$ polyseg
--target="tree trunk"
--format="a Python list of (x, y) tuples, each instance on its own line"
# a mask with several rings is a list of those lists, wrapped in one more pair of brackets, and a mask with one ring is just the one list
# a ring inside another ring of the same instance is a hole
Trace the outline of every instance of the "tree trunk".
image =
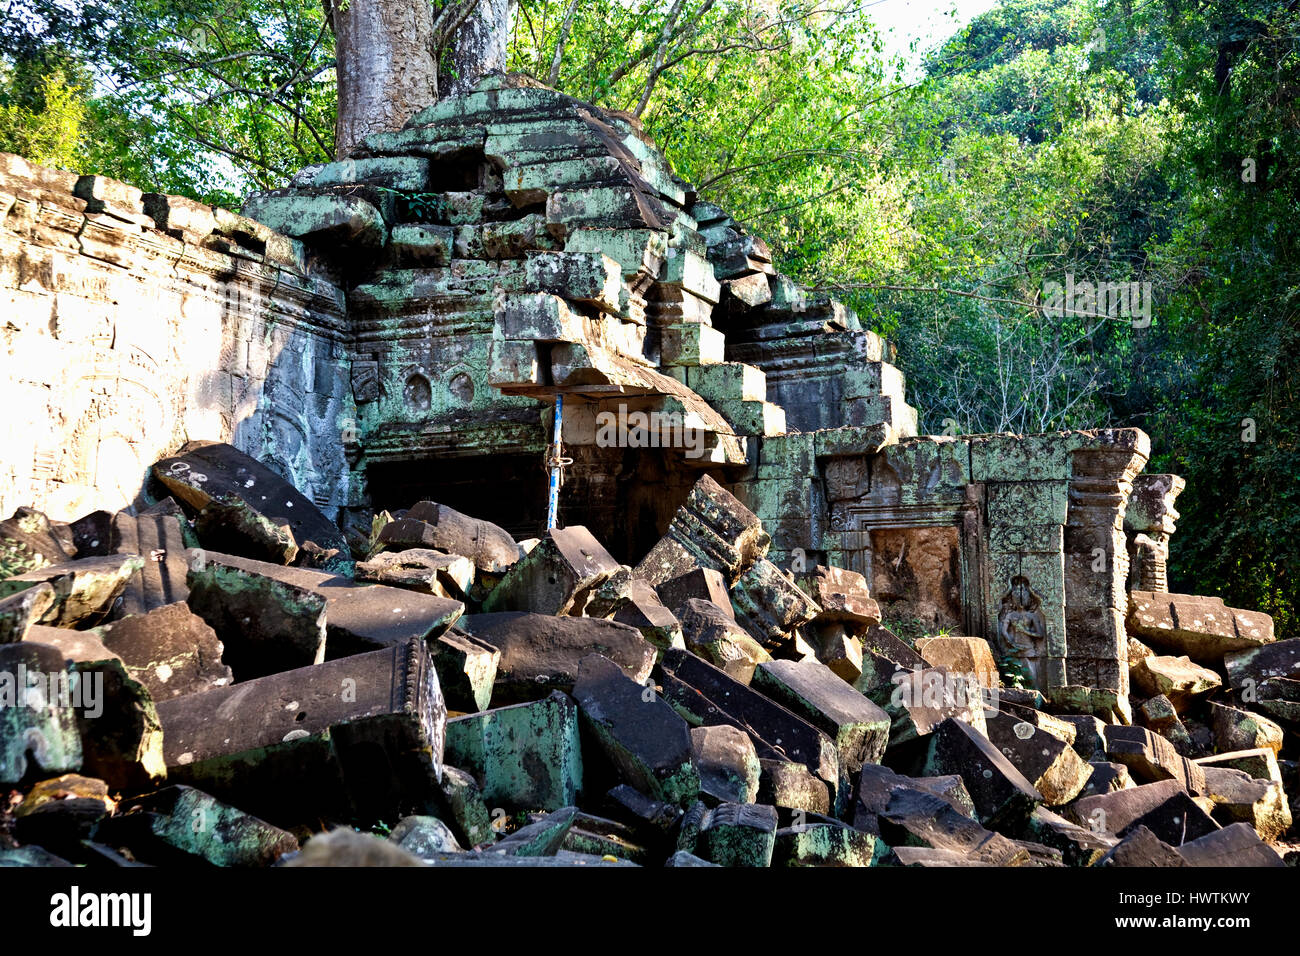
[(515, 0), (478, 0), (476, 6), (454, 34), (449, 45), (450, 57), (445, 57), (438, 78), (442, 96), (461, 95), (469, 91), (484, 74), (491, 72), (504, 72), (508, 66), (507, 51), (511, 20), (516, 4)]
[(400, 129), (411, 116), (438, 99), (438, 77), (432, 49), (434, 12), (428, 0), (351, 0), (343, 11), (336, 1), (331, 12), (336, 40), (338, 107), (336, 131), (336, 155), (344, 159), (362, 138), (373, 133)]

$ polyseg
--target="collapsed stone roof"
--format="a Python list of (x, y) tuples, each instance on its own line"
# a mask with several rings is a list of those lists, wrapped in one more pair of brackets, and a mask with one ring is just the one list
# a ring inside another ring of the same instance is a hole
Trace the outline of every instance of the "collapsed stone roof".
[[(916, 433), (916, 414), (903, 399), (903, 376), (886, 361), (887, 346), (838, 301), (810, 294), (774, 270), (767, 246), (678, 178), (633, 121), (515, 77), (483, 79), (473, 93), (437, 103), (413, 117), (404, 130), (368, 137), (348, 160), (303, 170), (288, 188), (251, 196), (243, 212), (321, 251), (347, 275), (348, 316), (354, 334), (353, 375), (368, 454), (379, 458), (446, 449), (429, 422), (455, 424), (461, 449), (483, 422), (492, 423), (491, 445), (498, 450), (513, 441), (502, 426), (535, 421), (534, 407), (510, 397), (543, 398), (561, 391), (598, 409), (611, 398), (645, 397), (656, 410), (682, 413), (714, 437), (713, 447), (699, 464), (745, 462), (744, 443), (732, 438), (847, 425), (887, 425), (891, 439)], [(512, 439), (536, 452), (537, 435)], [(575, 420), (567, 440), (586, 443)], [(736, 348), (754, 364), (727, 360)]]

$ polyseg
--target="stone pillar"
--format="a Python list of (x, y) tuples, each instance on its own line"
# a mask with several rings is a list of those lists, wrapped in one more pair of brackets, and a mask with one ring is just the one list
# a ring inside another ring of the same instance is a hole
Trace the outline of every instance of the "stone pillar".
[(1133, 489), (1124, 518), (1124, 529), (1127, 535), (1130, 561), (1129, 589), (1153, 592), (1168, 592), (1167, 567), (1170, 540), (1179, 514), (1174, 507), (1174, 502), (1186, 485), (1180, 476), (1169, 474), (1141, 474), (1133, 479)]
[(1050, 697), (1067, 682), (1066, 662), (1068, 654), (1063, 536), (1069, 497), (1071, 435), (985, 435), (971, 440), (971, 479), (982, 486), (987, 533), (986, 634), (1002, 657), (1017, 659), (1029, 672), (1033, 684)]
[(1128, 552), (1124, 529), (1124, 516), (1135, 477), (1149, 458), (1150, 440), (1144, 432), (1135, 428), (1074, 433), (1067, 519), (1064, 531), (1066, 628), (1068, 649), (1067, 676), (1070, 686), (1091, 688), (1094, 711), (1110, 709), (1127, 717), (1128, 669), (1127, 638), (1124, 623), (1127, 607)]

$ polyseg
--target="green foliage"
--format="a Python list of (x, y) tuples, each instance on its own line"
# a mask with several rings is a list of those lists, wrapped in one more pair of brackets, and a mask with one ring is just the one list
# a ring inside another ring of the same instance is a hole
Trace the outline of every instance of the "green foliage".
[(929, 637), (950, 637), (956, 633), (952, 627), (944, 627), (936, 628), (935, 623), (912, 615), (896, 613), (888, 608), (882, 618), (882, 625), (908, 645), (914, 647), (918, 640)]
[(419, 223), (431, 223), (441, 221), (446, 211), (447, 203), (444, 195), (435, 193), (417, 193), (413, 194), (397, 193), (396, 197), (399, 208), (399, 217), (402, 222)]
[(997, 659), (997, 664), (1002, 682), (1007, 688), (1023, 689), (1032, 685), (1032, 676), (1020, 659), (1000, 654)]
[(0, 150), (20, 154), (42, 164), (71, 169), (76, 167), (86, 133), (88, 109), (80, 86), (73, 84), (61, 70), (33, 77), (13, 68), (0, 71)]
[(1300, 118), (1294, 108), (1300, 88), (1300, 10), (1285, 3), (1212, 1), (1206, 4), (1175, 3), (1170, 6), (1170, 43), (1160, 67), (1170, 78), (1170, 99), (1183, 119), (1171, 142), (1177, 161), (1170, 177), (1185, 197), (1185, 217), (1164, 248), (1171, 283), (1167, 335), (1157, 371), (1158, 397), (1150, 420), (1156, 468), (1174, 470), (1188, 478), (1188, 490), (1179, 498), (1179, 530), (1172, 540), (1171, 568), (1178, 589), (1221, 594), (1230, 604), (1271, 612), (1282, 636), (1294, 635), (1300, 616), (1300, 462), (1300, 239), (1294, 226), (1299, 209), (1296, 157), (1300, 155)]
[(235, 206), (247, 190), (281, 185), (301, 166), (328, 160), (333, 154), (335, 91), (333, 80), (333, 38), (318, 0), (123, 0), (110, 8), (85, 2), (73, 18), (60, 0), (10, 0), (14, 7), (0, 32), (11, 63), (25, 70), (53, 72), (72, 64), (83, 82), (85, 120), (79, 160), (86, 169), (128, 180), (137, 186)]

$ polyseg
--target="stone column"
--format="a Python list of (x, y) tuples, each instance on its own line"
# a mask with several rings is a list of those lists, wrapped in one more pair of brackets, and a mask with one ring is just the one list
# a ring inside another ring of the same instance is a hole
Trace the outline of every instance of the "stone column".
[(1168, 592), (1167, 567), (1170, 540), (1179, 514), (1174, 507), (1174, 502), (1185, 486), (1185, 480), (1174, 474), (1141, 474), (1133, 479), (1133, 489), (1124, 518), (1124, 530), (1128, 536), (1131, 565), (1129, 589), (1153, 592)]
[(1066, 628), (1068, 648), (1067, 675), (1070, 685), (1091, 687), (1094, 711), (1109, 708), (1127, 717), (1128, 670), (1127, 639), (1124, 622), (1127, 609), (1128, 552), (1123, 520), (1135, 477), (1149, 458), (1150, 440), (1144, 432), (1135, 428), (1074, 433), (1068, 514), (1064, 531)]

